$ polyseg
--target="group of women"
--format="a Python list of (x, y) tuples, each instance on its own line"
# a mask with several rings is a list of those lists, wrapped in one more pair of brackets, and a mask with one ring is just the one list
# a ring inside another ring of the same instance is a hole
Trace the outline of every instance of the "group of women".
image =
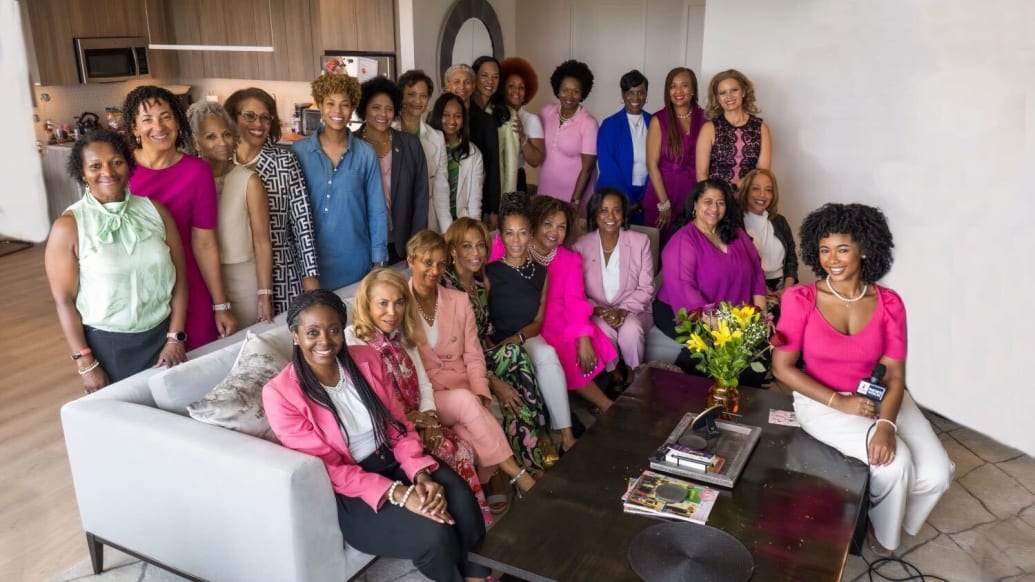
[[(445, 92), (431, 104), (434, 82), (420, 70), (361, 84), (346, 75), (323, 75), (311, 84), (322, 122), (318, 132), (283, 150), (275, 101), (257, 87), (237, 91), (221, 106), (205, 101), (185, 110), (169, 92), (154, 86), (136, 87), (125, 99), (133, 143), (103, 129), (89, 134), (74, 145), (68, 171), (85, 187), (85, 195), (54, 223), (45, 261), (61, 324), (88, 393), (149, 366), (180, 364), (190, 349), (285, 310), (295, 342), (293, 361), (263, 392), (267, 414), (281, 443), (324, 459), (336, 493), (342, 530), (348, 543), (367, 553), (411, 558), (429, 578), (484, 577), (485, 571), (465, 558), (503, 504), (483, 486), (498, 469), (522, 494), (576, 442), (567, 393), (574, 391), (602, 413), (644, 360), (644, 338), (652, 323), (674, 338), (674, 313), (726, 301), (780, 312), (772, 371), (795, 392), (795, 407), (805, 431), (871, 466), (871, 515), (880, 544), (896, 548), (902, 527), (915, 533), (951, 480), (952, 464), (905, 388), (905, 311), (899, 296), (876, 283), (891, 268), (891, 234), (881, 211), (862, 205), (827, 205), (811, 214), (801, 228), (802, 258), (823, 282), (799, 287), (794, 236), (781, 213), (768, 127), (758, 116), (753, 85), (740, 71), (724, 71), (710, 80), (707, 108), (699, 107), (695, 72), (681, 67), (668, 72), (661, 111), (645, 113), (648, 80), (633, 70), (619, 81), (624, 108), (599, 125), (581, 104), (594, 86), (590, 67), (574, 60), (560, 64), (549, 79), (558, 102), (544, 107), (541, 117), (523, 110), (539, 87), (534, 70), (523, 59), (481, 57), (472, 66), (454, 65), (444, 75)], [(888, 395), (879, 406), (854, 394), (854, 385), (878, 361), (886, 366)], [(629, 228), (635, 222), (660, 228), (662, 283), (655, 294), (655, 268), (647, 235)], [(342, 300), (328, 291), (359, 281), (351, 327)], [(538, 195), (528, 198), (525, 165), (541, 167)], [(404, 259), (412, 274), (409, 280), (384, 264)], [(355, 133), (348, 126), (354, 110), (364, 123)], [(685, 350), (676, 363), (693, 372)], [(497, 401), (502, 424), (489, 411)]]

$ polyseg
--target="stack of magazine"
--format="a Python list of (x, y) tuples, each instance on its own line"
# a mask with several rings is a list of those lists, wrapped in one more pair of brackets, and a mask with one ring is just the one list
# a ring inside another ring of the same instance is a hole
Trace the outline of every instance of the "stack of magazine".
[(669, 518), (705, 524), (718, 496), (717, 490), (646, 469), (638, 478), (630, 479), (628, 489), (622, 498), (625, 513), (665, 518)]
[(705, 450), (695, 449), (676, 443), (671, 443), (662, 446), (651, 459), (662, 459), (667, 463), (683, 468), (704, 472), (719, 473), (725, 463), (725, 458)]

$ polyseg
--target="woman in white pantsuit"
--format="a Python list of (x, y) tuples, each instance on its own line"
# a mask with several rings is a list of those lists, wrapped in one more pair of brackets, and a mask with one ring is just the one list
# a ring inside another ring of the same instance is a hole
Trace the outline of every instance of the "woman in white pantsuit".
[[(954, 466), (931, 427), (905, 388), (906, 316), (903, 302), (896, 292), (874, 284), (891, 269), (893, 240), (884, 215), (877, 208), (856, 204), (828, 204), (806, 217), (800, 232), (802, 258), (817, 274), (817, 283), (790, 288), (784, 295), (773, 360), (775, 376), (794, 390), (795, 413), (803, 429), (817, 439), (870, 465), (870, 516), (877, 541), (890, 550), (898, 548), (902, 529), (914, 536), (951, 482)], [(868, 377), (878, 362), (887, 370), (881, 384), (887, 391), (880, 403), (855, 394), (860, 380)], [(804, 370), (795, 367), (800, 355), (805, 361)]]

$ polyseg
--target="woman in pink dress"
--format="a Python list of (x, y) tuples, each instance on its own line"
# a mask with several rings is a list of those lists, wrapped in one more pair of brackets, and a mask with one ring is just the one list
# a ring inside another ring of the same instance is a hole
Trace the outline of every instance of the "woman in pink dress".
[(188, 293), (185, 346), (188, 351), (234, 332), (238, 326), (231, 313), (221, 274), (221, 263), (216, 232), (218, 202), (213, 174), (207, 163), (180, 151), (191, 139), (190, 128), (182, 105), (168, 90), (159, 87), (146, 85), (135, 88), (127, 95), (123, 110), (128, 117), (129, 129), (137, 144), (134, 154), (137, 167), (129, 182), (130, 193), (157, 201), (167, 208), (173, 217), (183, 245)]
[(671, 69), (666, 78), (664, 98), (665, 107), (652, 117), (647, 135), (646, 155), (649, 181), (644, 198), (644, 224), (655, 226), (661, 230), (665, 241), (671, 233), (672, 217), (681, 215), (688, 195), (697, 181), (695, 162), (697, 140), (705, 121), (704, 111), (697, 103), (697, 78), (693, 71), (684, 67)]
[(586, 299), (581, 256), (566, 247), (574, 220), (573, 206), (551, 197), (538, 196), (533, 199), (531, 210), (533, 236), (529, 249), (532, 258), (547, 269), (550, 283), (548, 287), (541, 335), (556, 351), (565, 375), (568, 389), (573, 390), (603, 412), (614, 403), (603, 393), (597, 380), (618, 358), (616, 350), (607, 337), (593, 322), (593, 305)]
[(541, 170), (538, 192), (573, 204), (579, 208), (585, 193), (594, 191), (598, 121), (581, 106), (593, 87), (593, 75), (588, 66), (575, 60), (569, 60), (558, 66), (551, 76), (550, 82), (559, 103), (545, 105), (541, 113), (545, 136), (546, 154)]

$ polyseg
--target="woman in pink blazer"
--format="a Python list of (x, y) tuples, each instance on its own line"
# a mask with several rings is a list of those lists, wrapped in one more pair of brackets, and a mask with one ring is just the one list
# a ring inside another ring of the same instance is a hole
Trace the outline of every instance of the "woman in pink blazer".
[(429, 229), (416, 234), (407, 244), (407, 261), (412, 273), (410, 284), (426, 341), (420, 344), (419, 351), (434, 391), (435, 403), (442, 422), (475, 448), (476, 460), (483, 483), (487, 481), (498, 466), (522, 494), (528, 492), (535, 482), (531, 474), (515, 458), (501, 426), (487, 408), (492, 399), (488, 384), (488, 372), (478, 333), (474, 313), (466, 293), (441, 287), (439, 283), (447, 267), (447, 247), (443, 236)]
[(485, 530), (481, 513), (468, 485), (454, 472), (423, 453), (423, 447), (393, 394), (376, 351), (365, 346), (345, 348), (346, 307), (340, 298), (330, 291), (318, 290), (303, 293), (293, 300), (286, 315), (294, 341), (292, 362), (266, 385), (263, 391), (264, 410), (278, 439), (287, 447), (322, 459), (336, 495), (339, 523), (345, 542), (362, 552), (408, 559), (431, 580), (456, 580), (465, 577), (485, 579), (489, 568), (467, 561), (467, 551), (483, 538)]
[(593, 307), (594, 322), (618, 348), (628, 368), (635, 369), (643, 362), (645, 334), (653, 324), (651, 309), (654, 293), (654, 271), (649, 239), (645, 234), (628, 229), (628, 200), (622, 192), (613, 188), (602, 188), (595, 193), (588, 204), (587, 221), (590, 231), (573, 244), (573, 249), (582, 256), (586, 295)]

